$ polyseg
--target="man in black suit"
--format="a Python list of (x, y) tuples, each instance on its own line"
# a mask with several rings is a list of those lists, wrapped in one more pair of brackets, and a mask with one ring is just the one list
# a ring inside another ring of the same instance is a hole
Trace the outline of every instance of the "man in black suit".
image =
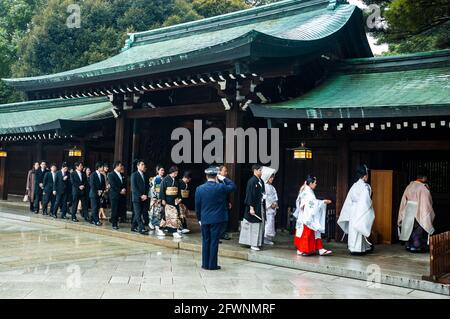
[(96, 171), (92, 173), (89, 179), (89, 183), (90, 187), (89, 196), (91, 202), (92, 214), (91, 223), (97, 226), (101, 226), (103, 224), (99, 221), (99, 217), (100, 201), (102, 196), (106, 189), (106, 182), (105, 178), (103, 174), (103, 167), (104, 167), (103, 163), (96, 163)]
[(65, 220), (68, 209), (68, 205), (67, 204), (70, 190), (70, 176), (68, 170), (68, 165), (63, 162), (61, 170), (56, 173), (56, 179), (54, 185), (54, 190), (56, 193), (56, 199), (54, 209), (52, 212), (52, 216), (57, 219), (57, 213), (58, 209), (61, 209), (61, 218)]
[(72, 222), (78, 222), (76, 215), (79, 202), (81, 201), (82, 205), (82, 216), (84, 217), (85, 221), (90, 222), (88, 212), (88, 195), (86, 191), (87, 182), (88, 184), (86, 173), (82, 171), (84, 167), (82, 163), (76, 162), (75, 165), (75, 170), (71, 174), (70, 179), (72, 187)]
[(40, 203), (42, 202), (43, 196), (43, 190), (44, 186), (43, 183), (44, 177), (48, 170), (47, 169), (47, 165), (45, 161), (41, 161), (40, 166), (40, 167), (35, 173), (35, 177), (34, 206), (34, 210), (35, 214), (39, 214)]
[(54, 187), (55, 186), (57, 169), (56, 164), (52, 164), (51, 167), (50, 171), (46, 172), (44, 176), (43, 183), (43, 215), (48, 215), (48, 204), (51, 203), (50, 213), (53, 217), (53, 212), (55, 204), (56, 194)]
[(126, 212), (126, 182), (124, 177), (122, 173), (124, 168), (122, 162), (118, 161), (113, 164), (114, 170), (108, 174), (108, 179), (110, 186), (109, 194), (110, 198), (111, 208), (111, 221), (113, 229), (118, 230), (119, 217), (124, 217), (119, 215), (124, 212), (122, 211), (125, 204), (125, 214)]
[(145, 163), (141, 160), (137, 160), (137, 171), (131, 175), (131, 187), (133, 207), (133, 218), (131, 230), (134, 232), (138, 232), (143, 235), (148, 235), (148, 230), (146, 230), (143, 222), (143, 218), (145, 211), (148, 207), (147, 203), (148, 199), (149, 188), (149, 184), (145, 175), (146, 167)]

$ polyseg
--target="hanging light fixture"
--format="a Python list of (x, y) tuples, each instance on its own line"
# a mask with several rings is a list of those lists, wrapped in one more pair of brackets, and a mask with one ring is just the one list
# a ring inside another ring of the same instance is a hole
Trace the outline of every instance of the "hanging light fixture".
[(69, 157), (82, 157), (82, 151), (76, 147), (73, 147), (75, 148), (69, 150)]
[(0, 148), (0, 158), (6, 158), (8, 156), (8, 152)]
[(293, 150), (294, 152), (294, 159), (305, 160), (310, 160), (313, 158), (313, 154), (311, 149), (305, 147), (305, 143), (301, 143), (301, 146), (288, 150)]

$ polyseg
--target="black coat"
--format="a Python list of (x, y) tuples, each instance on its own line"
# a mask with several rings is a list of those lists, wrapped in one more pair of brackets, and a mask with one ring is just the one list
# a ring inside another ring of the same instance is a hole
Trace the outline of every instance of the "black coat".
[(125, 176), (121, 174), (122, 178), (122, 183), (116, 172), (112, 172), (108, 174), (108, 179), (110, 187), (109, 193), (110, 199), (116, 199), (121, 197), (119, 196), (126, 196), (121, 194), (120, 195), (121, 190), (127, 188), (126, 179), (125, 181)]
[(138, 203), (142, 201), (141, 198), (142, 195), (147, 195), (148, 197), (149, 187), (149, 183), (145, 182), (149, 179), (144, 175), (144, 179), (143, 179), (138, 171), (135, 171), (131, 176), (131, 183), (132, 201)]
[(253, 223), (259, 223), (262, 221), (249, 213), (250, 209), (250, 206), (254, 207), (257, 216), (262, 217), (264, 212), (262, 209), (262, 199), (265, 192), (265, 186), (263, 181), (255, 176), (254, 176), (249, 179), (246, 189), (245, 206), (244, 217), (248, 222)]
[(37, 189), (39, 188), (39, 184), (43, 183), (45, 175), (48, 171), (47, 169), (43, 171), (42, 171), (40, 167), (39, 169), (35, 171), (35, 189)]
[[(43, 182), (44, 186), (44, 193), (48, 194), (53, 192), (55, 190), (54, 188), (55, 184), (53, 180), (53, 176), (51, 171), (48, 171), (44, 176)], [(55, 183), (56, 181), (56, 175), (55, 177)], [(57, 172), (54, 173), (57, 174)]]
[[(56, 179), (54, 187), (54, 189), (57, 193), (57, 195), (61, 195), (64, 193), (68, 193), (70, 190), (70, 176), (69, 172), (66, 172), (65, 175), (63, 175), (62, 171), (58, 171), (56, 174)], [(64, 180), (64, 176), (68, 176), (66, 180)]]
[(89, 197), (91, 198), (95, 198), (100, 197), (97, 192), (101, 191), (104, 192), (106, 188), (106, 182), (105, 178), (103, 174), (100, 174), (100, 180), (96, 171), (90, 175), (89, 180)]
[[(78, 175), (78, 172), (76, 170), (71, 173), (70, 177), (70, 181), (72, 186), (72, 196), (77, 196), (75, 195), (81, 196), (88, 195), (86, 190), (88, 183), (87, 177), (85, 172), (81, 172), (82, 177), (82, 181), (80, 181), (80, 179)], [(84, 186), (84, 190), (80, 190), (79, 186), (83, 185)]]

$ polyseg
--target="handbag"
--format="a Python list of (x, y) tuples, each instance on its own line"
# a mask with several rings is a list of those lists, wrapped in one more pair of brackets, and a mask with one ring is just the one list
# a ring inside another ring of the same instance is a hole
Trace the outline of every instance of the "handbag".
[(28, 202), (29, 200), (29, 195), (27, 194), (25, 194), (23, 198), (23, 202)]

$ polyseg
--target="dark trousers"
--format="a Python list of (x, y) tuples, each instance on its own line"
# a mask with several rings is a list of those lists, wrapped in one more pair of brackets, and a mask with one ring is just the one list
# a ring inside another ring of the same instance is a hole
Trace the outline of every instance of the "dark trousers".
[(421, 249), (425, 248), (427, 244), (428, 234), (415, 220), (413, 231), (407, 244), (408, 247), (416, 249)]
[(32, 201), (30, 201), (30, 211), (33, 212), (34, 210), (34, 202)]
[(208, 269), (216, 269), (218, 265), (218, 253), (219, 241), (226, 223), (215, 223), (213, 224), (201, 225), (202, 239), (202, 267)]
[(74, 196), (73, 194), (72, 209), (72, 219), (76, 219), (76, 214), (78, 205), (81, 200), (82, 206), (82, 217), (86, 220), (90, 219), (89, 218), (88, 211), (88, 200), (86, 196), (85, 195), (75, 194)]
[(39, 212), (40, 203), (42, 202), (43, 195), (43, 191), (39, 186), (35, 188), (34, 195), (34, 210), (35, 212)]
[(49, 203), (51, 204), (50, 209), (50, 214), (53, 215), (53, 209), (54, 211), (56, 197), (54, 196), (52, 192), (47, 193), (43, 194), (43, 214), (47, 214), (48, 209), (48, 205)]
[(118, 225), (119, 213), (119, 205), (120, 200), (119, 197), (114, 197), (110, 196), (111, 212), (111, 220), (112, 226), (116, 226)]
[(55, 199), (56, 197), (55, 203), (54, 210), (53, 208), (52, 214), (55, 216), (57, 216), (58, 209), (61, 209), (61, 217), (64, 218), (65, 218), (68, 210), (68, 206), (67, 204), (68, 198), (67, 193), (58, 194), (57, 192)]
[(144, 227), (143, 218), (146, 207), (145, 202), (133, 202), (133, 214), (132, 229), (138, 228), (139, 232), (140, 231), (144, 230)]
[(90, 201), (92, 210), (92, 214), (91, 221), (95, 222), (95, 223), (99, 222), (99, 217), (100, 201), (100, 197), (98, 196), (94, 196), (96, 197), (90, 197)]
[(120, 222), (125, 222), (127, 218), (127, 201), (126, 196), (122, 195), (119, 197), (118, 208), (118, 215)]

